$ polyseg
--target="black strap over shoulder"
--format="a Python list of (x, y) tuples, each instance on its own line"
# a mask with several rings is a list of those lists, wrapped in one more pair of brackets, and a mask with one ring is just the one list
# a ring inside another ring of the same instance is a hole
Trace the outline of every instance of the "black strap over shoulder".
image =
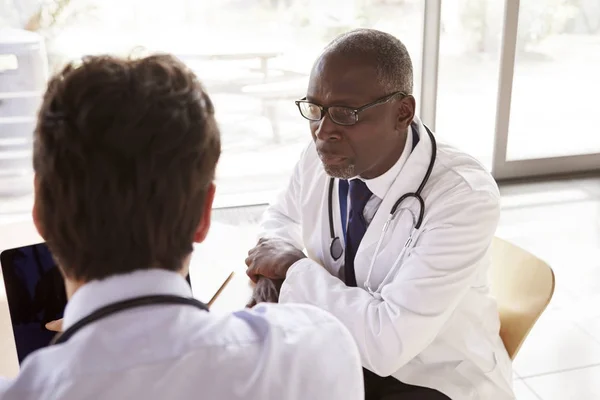
[(76, 333), (84, 327), (96, 321), (126, 310), (146, 306), (162, 304), (165, 305), (191, 305), (204, 311), (208, 311), (207, 305), (194, 298), (190, 298), (173, 295), (150, 295), (148, 296), (137, 297), (109, 304), (98, 309), (80, 320), (64, 331), (60, 333), (52, 340), (51, 345), (64, 343), (68, 340)]

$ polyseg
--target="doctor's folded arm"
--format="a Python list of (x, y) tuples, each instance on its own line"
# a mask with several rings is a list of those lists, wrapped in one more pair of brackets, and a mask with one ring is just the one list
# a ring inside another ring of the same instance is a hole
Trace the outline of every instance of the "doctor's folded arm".
[(304, 149), (287, 186), (262, 217), (259, 243), (247, 254), (248, 275), (253, 278), (285, 279), (280, 289), (279, 302), (309, 304), (330, 312), (348, 328), (359, 348), (363, 368), (366, 399), (513, 399), (511, 362), (499, 334), (500, 323), (496, 304), (489, 291), (490, 246), (499, 220), (499, 190), (494, 180), (476, 159), (450, 146), (437, 142), (433, 133), (415, 115), (415, 100), (412, 95), (413, 68), (406, 47), (395, 37), (373, 30), (356, 30), (340, 36), (327, 46), (313, 66), (305, 99), (296, 101), (301, 116), (308, 120), (313, 141)]

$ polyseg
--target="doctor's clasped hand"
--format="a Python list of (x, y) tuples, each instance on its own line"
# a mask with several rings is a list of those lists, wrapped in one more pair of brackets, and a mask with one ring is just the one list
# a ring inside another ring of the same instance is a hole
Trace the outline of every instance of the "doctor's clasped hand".
[(281, 239), (275, 238), (261, 238), (256, 246), (249, 251), (245, 262), (248, 267), (247, 274), (253, 282), (257, 282), (259, 275), (273, 280), (284, 279), (289, 268), (298, 261), (306, 257), (306, 255), (291, 244)]

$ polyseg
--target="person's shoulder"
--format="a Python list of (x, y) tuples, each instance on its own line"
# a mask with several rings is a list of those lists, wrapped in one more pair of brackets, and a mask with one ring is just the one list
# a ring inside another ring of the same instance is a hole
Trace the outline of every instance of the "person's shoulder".
[(21, 366), (18, 376), (11, 380), (0, 383), (0, 400), (30, 400), (44, 398), (54, 391), (60, 381), (61, 377), (68, 369), (64, 354), (59, 348), (50, 346), (36, 351), (28, 356)]
[(480, 161), (471, 155), (455, 147), (443, 142), (438, 142), (438, 148), (435, 166), (432, 176), (432, 181), (436, 182), (435, 187), (449, 194), (455, 193), (462, 196), (466, 195), (470, 195), (474, 197), (486, 197), (499, 200), (500, 195), (497, 183), (491, 174)]
[(356, 349), (354, 341), (348, 329), (336, 318), (328, 312), (312, 305), (302, 304), (283, 304), (261, 303), (250, 309), (242, 310), (231, 315), (245, 322), (259, 337), (254, 339), (260, 342), (267, 336), (273, 337), (278, 336), (284, 338), (284, 343), (301, 348), (305, 351), (309, 352), (313, 350), (323, 354), (338, 352), (340, 348), (350, 352)]
[(5, 378), (4, 377), (0, 377), (0, 399), (3, 399), (8, 398), (8, 394), (10, 390), (13, 383), (13, 381)]
[(205, 347), (220, 347), (242, 342), (248, 345), (264, 346), (268, 338), (283, 338), (283, 343), (292, 345), (310, 346), (319, 342), (317, 340), (311, 343), (310, 336), (316, 332), (330, 333), (344, 338), (350, 338), (350, 334), (340, 321), (327, 312), (314, 306), (302, 304), (286, 304), (260, 303), (252, 308), (246, 308), (230, 313), (212, 315), (201, 323), (202, 329), (195, 329), (188, 335), (189, 343), (193, 347), (195, 343), (200, 343)]
[[(325, 399), (333, 398), (356, 399), (364, 398), (361, 361), (358, 348), (351, 334), (341, 322), (328, 312), (311, 305), (297, 304), (270, 304), (263, 303), (235, 315), (244, 318), (264, 318), (269, 323), (269, 333), (262, 342), (265, 350), (270, 352), (273, 348), (277, 349), (278, 360), (273, 359), (273, 365), (285, 366), (287, 379), (291, 379), (290, 386), (294, 383), (298, 398)], [(305, 386), (300, 382), (311, 382)]]
[(284, 332), (300, 332), (322, 330), (338, 330), (343, 333), (347, 333), (346, 328), (332, 315), (328, 312), (312, 305), (302, 304), (286, 304), (260, 303), (251, 309), (247, 309), (234, 313), (233, 316), (246, 320), (261, 319), (265, 321), (270, 325)]

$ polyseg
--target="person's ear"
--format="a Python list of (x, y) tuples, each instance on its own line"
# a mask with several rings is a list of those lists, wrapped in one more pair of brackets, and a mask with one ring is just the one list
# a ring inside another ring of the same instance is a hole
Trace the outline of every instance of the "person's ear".
[(400, 99), (397, 103), (398, 105), (397, 110), (396, 129), (400, 131), (405, 131), (409, 127), (413, 120), (415, 115), (416, 105), (415, 99), (411, 94)]
[(216, 188), (215, 184), (211, 183), (207, 191), (206, 197), (203, 206), (203, 210), (202, 219), (201, 219), (194, 235), (194, 243), (200, 243), (205, 240), (209, 230), (211, 222), (211, 213), (215, 194)]
[(35, 175), (34, 177), (34, 201), (32, 209), (32, 219), (35, 227), (39, 235), (45, 240), (46, 240), (44, 232), (42, 223), (39, 217), (39, 203), (38, 199), (39, 185), (39, 181)]

